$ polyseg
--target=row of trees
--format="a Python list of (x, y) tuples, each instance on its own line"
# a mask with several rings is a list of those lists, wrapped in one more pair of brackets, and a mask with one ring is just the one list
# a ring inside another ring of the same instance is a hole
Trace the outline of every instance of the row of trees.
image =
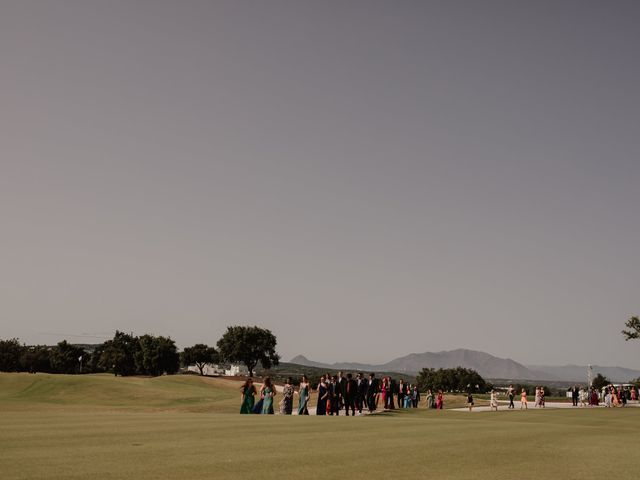
[(137, 336), (116, 331), (114, 338), (96, 346), (82, 346), (70, 344), (65, 340), (54, 346), (27, 346), (20, 343), (18, 339), (0, 340), (0, 371), (16, 372), (20, 371), (70, 374), (83, 373), (111, 372), (117, 375), (147, 375), (156, 376), (164, 373), (173, 374), (179, 370), (179, 355), (174, 341), (167, 337), (149, 335)]
[(120, 376), (139, 375), (155, 376), (176, 373), (180, 366), (197, 365), (202, 375), (205, 364), (222, 362), (235, 363), (244, 363), (252, 376), (255, 368), (260, 363), (265, 370), (279, 363), (279, 356), (275, 351), (276, 337), (268, 330), (257, 327), (234, 326), (229, 328), (217, 343), (217, 349), (204, 344), (197, 344), (186, 348), (179, 353), (174, 341), (168, 337), (149, 335), (136, 336), (130, 333), (117, 331), (112, 339), (98, 345), (88, 346), (72, 345), (65, 340), (54, 346), (27, 346), (20, 343), (18, 339), (0, 340), (0, 371), (16, 372), (20, 371), (33, 372), (62, 373), (66, 374), (110, 372)]
[(416, 381), (418, 386), (421, 391), (425, 391), (429, 389), (433, 391), (441, 390), (447, 392), (485, 392), (487, 387), (485, 380), (475, 370), (459, 367), (455, 368), (440, 369), (424, 368), (418, 375)]

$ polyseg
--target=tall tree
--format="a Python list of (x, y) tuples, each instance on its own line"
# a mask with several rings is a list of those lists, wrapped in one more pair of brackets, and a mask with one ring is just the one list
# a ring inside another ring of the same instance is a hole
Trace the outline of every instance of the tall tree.
[(201, 375), (203, 375), (203, 371), (206, 364), (219, 362), (219, 357), (218, 353), (214, 348), (204, 344), (197, 344), (190, 347), (186, 347), (181, 354), (181, 364), (186, 367), (190, 365), (195, 364), (199, 370)]
[(50, 354), (51, 368), (57, 373), (70, 374), (79, 372), (79, 358), (85, 354), (84, 349), (78, 346), (70, 344), (64, 339), (51, 349)]
[(116, 375), (126, 376), (135, 374), (136, 370), (135, 355), (139, 348), (139, 344), (138, 339), (131, 334), (127, 334), (123, 332), (116, 331), (113, 339), (108, 341), (103, 344), (99, 365), (106, 371), (111, 371)]
[(624, 325), (630, 330), (623, 330), (622, 333), (626, 340), (636, 339), (640, 338), (640, 318), (637, 316), (632, 316)]
[(11, 372), (19, 371), (21, 366), (20, 360), (24, 352), (25, 347), (21, 344), (17, 338), (5, 340), (0, 340), (0, 371)]
[(245, 364), (249, 371), (251, 377), (258, 362), (266, 369), (271, 368), (272, 365), (278, 365), (280, 357), (275, 350), (277, 340), (270, 330), (265, 329), (255, 326), (231, 326), (217, 343), (218, 350), (221, 356), (225, 361), (232, 362), (241, 362)]
[(610, 380), (600, 373), (598, 373), (592, 382), (592, 386), (598, 390), (599, 390), (606, 386), (610, 384), (611, 382)]
[(158, 376), (164, 373), (171, 374), (175, 373), (179, 368), (179, 358), (175, 344), (173, 340), (167, 337), (149, 335), (147, 334), (138, 338), (139, 347), (135, 352), (134, 357), (137, 373), (147, 375)]

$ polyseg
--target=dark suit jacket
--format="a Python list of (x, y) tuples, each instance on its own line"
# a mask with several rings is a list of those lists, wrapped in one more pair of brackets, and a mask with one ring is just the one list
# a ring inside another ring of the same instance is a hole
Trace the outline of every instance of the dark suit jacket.
[(369, 396), (377, 394), (379, 390), (379, 379), (375, 378), (374, 378), (368, 382), (367, 391), (367, 396)]
[(349, 380), (346, 380), (345, 385), (345, 387), (344, 398), (349, 399), (354, 399), (358, 391), (357, 381), (353, 379)]
[(346, 387), (347, 379), (344, 377), (340, 378), (336, 384), (336, 386), (335, 391), (336, 395), (344, 396), (346, 393)]

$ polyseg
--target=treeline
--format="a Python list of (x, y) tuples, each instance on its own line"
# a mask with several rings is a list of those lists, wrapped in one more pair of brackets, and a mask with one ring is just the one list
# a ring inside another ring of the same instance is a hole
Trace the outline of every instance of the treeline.
[(416, 382), (421, 392), (426, 390), (449, 392), (483, 392), (487, 391), (488, 386), (485, 380), (475, 370), (459, 367), (442, 369), (425, 368), (418, 374)]
[(270, 330), (254, 326), (230, 326), (217, 343), (217, 349), (204, 344), (198, 344), (186, 348), (179, 353), (174, 341), (169, 337), (151, 335), (147, 334), (140, 336), (117, 331), (112, 339), (91, 348), (70, 344), (65, 340), (54, 346), (26, 346), (17, 339), (0, 340), (0, 371), (9, 372), (27, 372), (60, 373), (65, 374), (110, 372), (121, 376), (140, 375), (157, 376), (165, 374), (173, 374), (179, 371), (180, 366), (197, 365), (202, 375), (204, 366), (208, 363), (226, 362), (231, 363), (244, 363), (252, 376), (258, 363), (265, 369), (278, 365), (280, 356), (275, 351), (277, 340)]
[(65, 339), (54, 346), (28, 346), (20, 343), (19, 339), (0, 340), (0, 371), (11, 372), (36, 372), (69, 374), (110, 372), (119, 375), (151, 375), (174, 374), (179, 370), (180, 362), (178, 351), (174, 341), (168, 337), (149, 335), (136, 336), (122, 332), (116, 331), (114, 338), (96, 346), (90, 350), (68, 343)]

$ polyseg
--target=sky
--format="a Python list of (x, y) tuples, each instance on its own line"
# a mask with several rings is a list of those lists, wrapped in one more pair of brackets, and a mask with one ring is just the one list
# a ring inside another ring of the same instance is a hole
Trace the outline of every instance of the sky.
[(170, 336), (182, 347), (202, 342), (214, 345), (229, 325), (258, 325), (273, 330), (284, 361), (299, 353), (317, 361), (382, 363), (409, 353), (469, 348), (531, 364), (601, 364), (640, 368), (640, 342), (625, 342), (620, 333), (629, 316), (640, 314), (640, 28), (639, 1), (499, 1), (109, 0), (0, 0), (0, 338), (18, 337), (26, 343), (101, 342), (119, 330)]

